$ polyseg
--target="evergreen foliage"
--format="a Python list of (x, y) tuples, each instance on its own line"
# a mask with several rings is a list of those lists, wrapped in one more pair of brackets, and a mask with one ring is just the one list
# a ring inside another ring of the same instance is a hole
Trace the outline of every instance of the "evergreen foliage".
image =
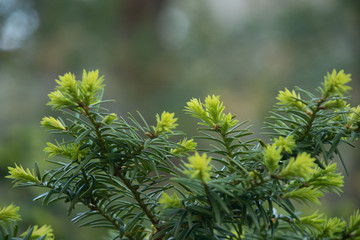
[[(360, 135), (360, 107), (354, 108), (347, 104), (350, 75), (335, 70), (326, 76), (316, 95), (302, 89), (279, 91), (278, 101), (266, 123), (266, 134), (270, 136), (272, 143), (266, 144), (262, 140), (249, 138), (252, 134), (245, 122), (239, 123), (231, 113), (224, 114), (225, 107), (218, 96), (209, 96), (203, 101), (193, 98), (186, 105), (185, 112), (200, 120), (197, 140), (207, 140), (210, 144), (208, 149), (197, 149), (197, 143), (192, 139), (177, 140), (185, 134), (175, 129), (178, 125), (173, 113), (165, 112), (156, 115), (156, 126), (149, 125), (139, 112), (136, 116), (131, 114), (126, 118), (109, 112), (101, 106), (106, 101), (102, 100), (104, 78), (99, 76), (98, 71), (84, 72), (80, 82), (71, 72), (59, 77), (55, 91), (49, 94), (51, 107), (62, 112), (67, 119), (45, 117), (40, 124), (61, 138), (54, 143), (48, 143), (45, 150), (55, 167), (42, 173), (36, 165), (34, 170), (24, 169), (20, 166), (9, 167), (9, 177), (17, 187), (33, 185), (47, 190), (37, 197), (45, 205), (64, 200), (68, 205), (67, 213), (71, 214), (80, 204), (88, 209), (79, 213), (71, 220), (81, 226), (111, 229), (111, 239), (137, 240), (146, 239), (229, 239), (360, 239), (360, 216), (358, 211), (351, 216), (349, 222), (339, 218), (329, 218), (317, 212), (310, 216), (300, 216), (295, 210), (293, 202), (320, 204), (320, 198), (326, 193), (340, 193), (344, 177), (338, 172), (335, 157), (339, 157), (341, 164), (345, 167), (339, 148), (340, 143), (352, 144)], [(4, 239), (21, 239), (12, 237), (19, 216), (15, 213), (2, 216), (0, 210), (0, 225)], [(19, 237), (26, 239), (52, 239), (53, 235), (47, 226), (40, 228), (35, 226)]]
[[(49, 226), (45, 225), (39, 228), (37, 225), (30, 227), (23, 233), (19, 235), (18, 232), (18, 226), (17, 221), (21, 220), (21, 217), (18, 212), (20, 208), (12, 204), (8, 206), (0, 209), (0, 239), (5, 240), (53, 240), (54, 236), (52, 228)], [(18, 169), (23, 169), (17, 166)], [(18, 176), (19, 178), (22, 176)]]

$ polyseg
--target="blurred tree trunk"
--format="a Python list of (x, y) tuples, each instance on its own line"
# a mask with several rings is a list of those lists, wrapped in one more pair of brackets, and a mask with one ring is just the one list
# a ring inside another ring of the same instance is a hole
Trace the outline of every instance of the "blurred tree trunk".
[(145, 0), (134, 0), (126, 2), (127, 6), (121, 11), (124, 11), (123, 18), (126, 24), (125, 25), (126, 29), (129, 33), (145, 24), (148, 25), (148, 24), (152, 25), (155, 24), (157, 16), (166, 5), (169, 0), (151, 0), (153, 1)]

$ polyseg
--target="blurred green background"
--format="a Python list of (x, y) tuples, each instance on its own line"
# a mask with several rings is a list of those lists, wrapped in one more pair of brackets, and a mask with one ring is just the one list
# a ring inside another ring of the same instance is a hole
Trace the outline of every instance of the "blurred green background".
[[(90, 70), (99, 69), (101, 75), (105, 75), (105, 98), (117, 100), (108, 108), (121, 115), (138, 110), (151, 122), (155, 114), (164, 110), (175, 112), (184, 131), (192, 136), (195, 122), (181, 110), (191, 97), (203, 98), (208, 94), (220, 95), (228, 109), (241, 120), (250, 120), (255, 132), (260, 133), (264, 120), (275, 101), (278, 90), (298, 85), (311, 91), (318, 86), (327, 72), (335, 68), (352, 74), (352, 104), (357, 105), (360, 101), (360, 0), (304, 0), (300, 1), (260, 0), (183, 0), (179, 1), (161, 0), (107, 0), (66, 0), (58, 1), (38, 0), (0, 0), (0, 207), (12, 202), (21, 207), (24, 229), (30, 224), (51, 224), (58, 239), (101, 239), (102, 230), (82, 229), (68, 223), (71, 217), (66, 216), (63, 204), (44, 207), (38, 202), (32, 202), (38, 191), (31, 189), (13, 189), (10, 181), (3, 179), (7, 174), (7, 166), (12, 166), (16, 162), (32, 169), (35, 161), (46, 169), (45, 154), (41, 151), (50, 137), (38, 124), (44, 115), (57, 115), (45, 105), (48, 100), (47, 95), (55, 86), (54, 79), (67, 72), (72, 72), (80, 78), (83, 69)], [(350, 176), (345, 176), (344, 194), (340, 196), (332, 195), (325, 199), (320, 209), (332, 215), (347, 216), (355, 209), (360, 207), (360, 177), (359, 150), (344, 146)]]

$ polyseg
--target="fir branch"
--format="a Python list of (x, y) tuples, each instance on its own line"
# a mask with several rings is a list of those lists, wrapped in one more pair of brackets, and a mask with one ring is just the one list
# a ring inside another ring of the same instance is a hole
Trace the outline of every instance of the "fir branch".
[(299, 142), (303, 141), (308, 135), (309, 134), (315, 120), (317, 116), (317, 113), (322, 110), (321, 106), (326, 100), (325, 98), (321, 98), (316, 105), (316, 106), (313, 110), (312, 108), (312, 112), (307, 112), (310, 117), (310, 118), (308, 121), (304, 131), (300, 137), (296, 140)]
[(162, 228), (158, 226), (159, 224), (159, 220), (146, 205), (141, 197), (137, 187), (133, 186), (129, 180), (120, 172), (116, 172), (116, 176), (119, 177), (126, 186), (130, 191), (134, 197), (139, 206), (144, 212), (145, 214), (153, 225), (157, 230), (157, 231), (161, 231)]

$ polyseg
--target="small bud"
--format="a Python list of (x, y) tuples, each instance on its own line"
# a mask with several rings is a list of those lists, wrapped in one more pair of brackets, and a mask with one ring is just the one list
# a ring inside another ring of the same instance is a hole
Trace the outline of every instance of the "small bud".
[(180, 200), (176, 194), (175, 192), (172, 196), (170, 196), (166, 193), (162, 193), (162, 195), (159, 201), (159, 202), (163, 207), (164, 209), (169, 208), (179, 208), (183, 205), (182, 204)]
[(249, 176), (250, 176), (252, 180), (254, 180), (255, 183), (257, 183), (259, 179), (259, 171), (258, 173), (255, 169), (255, 171), (251, 171), (249, 174)]
[(153, 134), (149, 132), (145, 132), (145, 135), (152, 139), (153, 137), (154, 139), (154, 135)]
[(214, 130), (219, 130), (221, 127), (219, 124), (214, 124)]
[(78, 101), (78, 106), (82, 108), (85, 108), (86, 106), (81, 100), (79, 103)]
[(111, 124), (118, 119), (117, 115), (114, 113), (112, 113), (104, 117), (104, 119), (102, 121), (104, 124), (109, 125)]

